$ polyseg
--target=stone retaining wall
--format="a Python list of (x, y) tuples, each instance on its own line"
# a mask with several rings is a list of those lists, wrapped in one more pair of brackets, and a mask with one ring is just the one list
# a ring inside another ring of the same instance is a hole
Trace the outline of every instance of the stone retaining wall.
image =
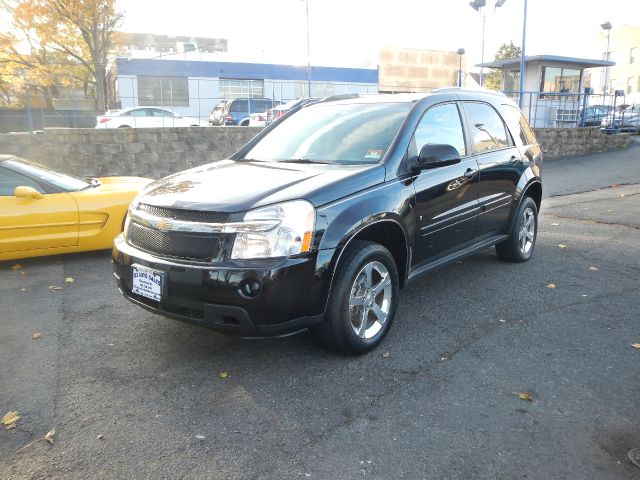
[[(48, 129), (39, 134), (21, 133), (0, 134), (0, 153), (14, 154), (60, 170), (82, 176), (135, 175), (158, 178), (192, 167), (226, 158), (236, 151), (259, 132), (260, 128), (236, 127), (191, 127), (183, 128), (125, 129)], [(629, 134), (603, 135), (598, 128), (568, 129), (535, 129), (546, 160), (627, 147), (633, 139)]]
[(237, 127), (188, 127), (184, 128), (106, 129), (48, 129), (38, 134), (22, 133), (0, 134), (0, 154), (14, 154), (54, 168), (80, 176), (136, 175), (154, 178), (158, 178), (203, 164), (226, 158), (235, 152), (259, 132), (261, 128)]
[(628, 147), (632, 141), (633, 136), (629, 134), (603, 134), (598, 127), (590, 127), (588, 128), (538, 128), (534, 129), (536, 136), (544, 154), (544, 160), (550, 160), (559, 159), (559, 158), (618, 149)]

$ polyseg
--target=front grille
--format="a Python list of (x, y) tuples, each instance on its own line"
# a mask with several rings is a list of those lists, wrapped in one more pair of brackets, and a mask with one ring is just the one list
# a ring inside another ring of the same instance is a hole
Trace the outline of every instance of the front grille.
[(158, 217), (184, 221), (214, 223), (226, 223), (229, 218), (229, 214), (224, 212), (215, 212), (180, 209), (176, 209), (165, 207), (161, 207), (145, 204), (139, 204), (138, 209)]
[(129, 226), (127, 240), (130, 244), (143, 250), (163, 256), (187, 259), (213, 261), (220, 261), (224, 258), (229, 239), (229, 234), (200, 234), (185, 232), (164, 232), (139, 224), (132, 220)]

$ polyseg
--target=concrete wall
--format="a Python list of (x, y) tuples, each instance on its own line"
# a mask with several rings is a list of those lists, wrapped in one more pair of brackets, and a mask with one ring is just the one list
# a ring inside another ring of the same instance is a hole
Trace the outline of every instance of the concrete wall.
[(41, 134), (20, 133), (0, 134), (0, 154), (14, 154), (51, 167), (57, 170), (87, 177), (117, 175), (131, 175), (160, 178), (169, 174), (228, 157), (259, 132), (260, 128), (238, 127), (189, 127), (184, 128), (112, 129), (50, 129)]
[[(50, 129), (41, 134), (18, 133), (0, 134), (0, 154), (14, 154), (60, 170), (82, 176), (137, 175), (156, 178), (207, 163), (226, 158), (236, 151), (259, 132), (260, 128), (234, 127), (193, 127), (185, 128), (129, 129)], [(633, 137), (627, 134), (605, 135), (596, 128), (579, 129), (534, 129), (547, 160), (567, 156), (628, 147)]]
[(624, 148), (628, 147), (632, 141), (633, 136), (629, 134), (614, 134), (616, 135), (603, 134), (598, 127), (593, 127), (589, 128), (535, 128), (534, 131), (543, 151), (545, 160), (550, 160), (584, 154)]

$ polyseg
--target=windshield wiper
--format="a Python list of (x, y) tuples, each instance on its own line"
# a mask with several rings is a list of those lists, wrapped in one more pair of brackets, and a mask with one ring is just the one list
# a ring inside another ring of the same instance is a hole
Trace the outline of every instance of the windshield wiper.
[(290, 163), (311, 164), (329, 164), (330, 162), (308, 159), (298, 158), (300, 159), (291, 159), (281, 160), (277, 162), (279, 163)]

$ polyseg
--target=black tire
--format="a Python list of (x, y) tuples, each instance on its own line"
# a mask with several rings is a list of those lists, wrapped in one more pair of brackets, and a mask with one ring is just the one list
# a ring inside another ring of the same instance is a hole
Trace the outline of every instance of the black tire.
[(121, 125), (117, 128), (132, 128), (128, 125)]
[[(525, 197), (522, 201), (518, 209), (510, 235), (507, 239), (495, 245), (496, 253), (500, 260), (516, 263), (524, 262), (530, 259), (533, 253), (537, 238), (538, 218), (538, 212), (536, 202), (530, 197)], [(528, 218), (531, 218), (533, 223), (532, 228), (525, 229), (525, 223), (528, 223)]]
[[(349, 245), (338, 265), (335, 274), (326, 313), (323, 321), (317, 328), (320, 337), (325, 345), (331, 349), (347, 354), (357, 355), (370, 351), (380, 343), (390, 328), (398, 306), (399, 281), (397, 268), (393, 256), (386, 248), (376, 243), (356, 240)], [(353, 324), (352, 316), (356, 318), (366, 318), (362, 332), (362, 337), (353, 329), (360, 328)], [(367, 277), (366, 269), (371, 266), (369, 284), (374, 287), (365, 295), (364, 290)], [(385, 320), (380, 322), (377, 312), (384, 314), (384, 307), (387, 310)], [(349, 306), (351, 300), (363, 302), (361, 306)], [(373, 295), (369, 294), (377, 287), (383, 289), (378, 293)], [(376, 306), (369, 308), (364, 303), (366, 297), (371, 305)], [(362, 293), (361, 296), (352, 297), (352, 293)], [(371, 329), (371, 334), (369, 338), (364, 337)], [(380, 273), (386, 271), (385, 277)]]

